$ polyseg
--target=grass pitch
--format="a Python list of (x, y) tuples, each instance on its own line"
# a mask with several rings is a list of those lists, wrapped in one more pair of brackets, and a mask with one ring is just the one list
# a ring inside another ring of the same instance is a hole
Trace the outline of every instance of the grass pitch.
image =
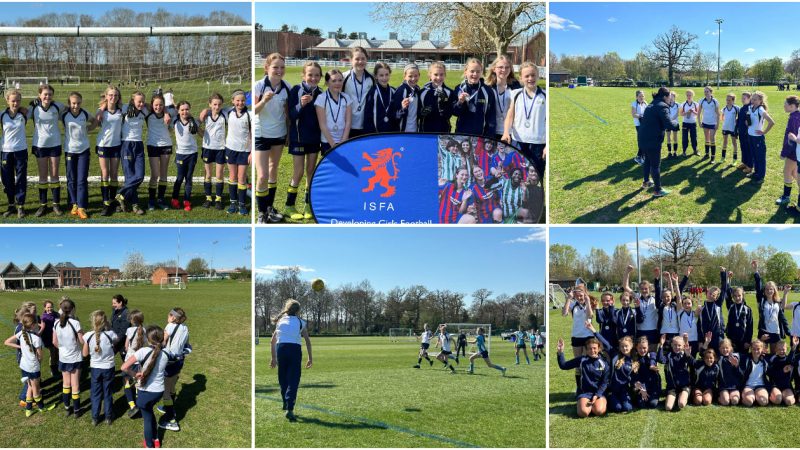
[[(176, 410), (182, 428), (180, 432), (160, 432), (165, 447), (249, 447), (251, 443), (251, 372), (250, 283), (231, 281), (215, 282), (191, 282), (186, 290), (160, 290), (158, 286), (142, 286), (107, 289), (0, 293), (0, 328), (4, 340), (13, 333), (13, 312), (24, 301), (34, 301), (40, 314), (44, 299), (58, 300), (63, 295), (67, 295), (75, 301), (83, 330), (91, 330), (90, 313), (98, 308), (111, 313), (111, 296), (121, 292), (129, 301), (128, 308), (143, 310), (146, 324), (165, 326), (171, 307), (180, 306), (186, 310), (193, 349), (178, 380)], [(81, 384), (83, 415), (77, 420), (65, 417), (60, 403), (61, 381), (49, 382), (49, 351), (43, 350), (43, 381), (46, 403), (60, 402), (54, 410), (35, 414), (26, 420), (24, 412), (17, 404), (20, 375), (13, 348), (3, 347), (0, 351), (0, 390), (3, 394), (0, 410), (6, 425), (0, 437), (0, 447), (12, 448), (41, 447), (130, 447), (141, 447), (143, 436), (142, 420), (126, 418), (127, 406), (120, 377), (114, 382), (114, 413), (117, 418), (110, 427), (104, 423), (96, 428), (91, 425), (88, 376)], [(117, 368), (121, 367), (120, 358), (116, 357)]]
[[(143, 216), (117, 213), (108, 218), (98, 215), (103, 206), (99, 182), (90, 182), (88, 211), (90, 218), (85, 222), (68, 213), (71, 205), (67, 205), (65, 158), (63, 154), (60, 160), (59, 172), (61, 179), (61, 208), (67, 212), (64, 216), (58, 217), (51, 212), (40, 218), (33, 217), (33, 213), (39, 206), (37, 182), (38, 178), (37, 159), (28, 151), (28, 173), (29, 179), (26, 202), (26, 217), (21, 220), (14, 216), (10, 218), (0, 218), (0, 223), (206, 223), (251, 223), (251, 216), (230, 215), (223, 211), (201, 208), (205, 198), (202, 181), (194, 182), (191, 200), (193, 209), (190, 213), (181, 210), (149, 211)], [(218, 81), (206, 83), (203, 79), (173, 83), (163, 83), (163, 90), (173, 88), (176, 103), (185, 100), (192, 104), (192, 113), (196, 118), (207, 105), (210, 93), (219, 92), (225, 99), (226, 104), (230, 104), (230, 94), (237, 89), (242, 89), (248, 86), (245, 79), (242, 84), (224, 84)], [(91, 114), (95, 113), (102, 94), (107, 86), (99, 83), (86, 83), (75, 86), (61, 86), (55, 83), (55, 101), (68, 105), (68, 92), (77, 91), (83, 95), (83, 108)], [(100, 169), (95, 147), (97, 133), (96, 129), (89, 133), (90, 155), (89, 177), (100, 177)], [(150, 171), (149, 159), (145, 158), (145, 180), (139, 188), (140, 206), (147, 209), (147, 187)], [(121, 86), (122, 103), (127, 104), (134, 87)], [(199, 158), (193, 176), (200, 179), (204, 177), (203, 160)], [(174, 178), (176, 171), (174, 147), (167, 174)], [(33, 124), (30, 120), (27, 126), (28, 147), (32, 146)], [(148, 101), (157, 85), (153, 84), (142, 89)], [(6, 211), (9, 204), (4, 193), (0, 198), (0, 211)], [(227, 184), (222, 198), (227, 209), (229, 200)], [(173, 183), (169, 182), (167, 189), (166, 200), (171, 197)], [(198, 151), (202, 148), (202, 133), (197, 133)], [(119, 174), (121, 187), (124, 174), (120, 167)], [(22, 105), (27, 108), (30, 99), (25, 98)], [(48, 191), (48, 200), (52, 203), (52, 193)], [(224, 173), (228, 179), (227, 167)], [(181, 187), (181, 200), (184, 191)]]
[[(558, 369), (556, 346), (559, 336), (565, 340), (565, 359), (573, 358), (569, 341), (572, 323), (571, 316), (562, 317), (560, 309), (550, 309), (548, 341), (549, 357), (549, 443), (551, 447), (584, 447), (611, 448), (642, 447), (679, 448), (792, 447), (796, 445), (792, 440), (785, 439), (786, 425), (800, 419), (800, 410), (796, 407), (769, 406), (757, 408), (711, 406), (688, 406), (680, 412), (666, 412), (663, 407), (663, 397), (657, 410), (635, 410), (628, 414), (610, 413), (602, 417), (578, 418), (576, 412), (574, 371)], [(747, 293), (746, 302), (753, 310), (755, 327), (758, 320), (758, 309), (754, 293)], [(787, 311), (787, 320), (791, 321), (791, 311)], [(662, 384), (664, 380), (663, 366), (662, 371)], [(598, 292), (592, 294), (599, 298)]]
[[(551, 223), (796, 223), (798, 216), (787, 213), (783, 206), (775, 205), (775, 200), (783, 193), (783, 162), (779, 157), (788, 116), (782, 109), (783, 99), (794, 92), (780, 92), (774, 87), (758, 88), (767, 94), (770, 114), (777, 123), (766, 137), (767, 155), (766, 181), (761, 186), (752, 182), (730, 164), (733, 149), (729, 142), (726, 163), (711, 164), (701, 158), (704, 153), (704, 139), (702, 130), (698, 125), (698, 149), (700, 156), (665, 158), (666, 152), (662, 151), (661, 173), (663, 186), (672, 192), (665, 198), (653, 199), (651, 191), (642, 190), (643, 169), (631, 160), (636, 154), (636, 136), (629, 107), (634, 98), (635, 88), (620, 88), (582, 87), (577, 89), (557, 88), (550, 89), (550, 144), (551, 170), (550, 187)], [(718, 89), (715, 96), (724, 106), (726, 93), (735, 92), (738, 99), (741, 92), (755, 89), (739, 87)], [(675, 88), (678, 103), (685, 100), (685, 88)], [(716, 136), (718, 159), (722, 148), (722, 133), (718, 130)], [(695, 88), (695, 99), (702, 98), (702, 89)], [(796, 197), (799, 189), (795, 185), (791, 194)], [(679, 134), (679, 155), (682, 148)]]
[(390, 342), (388, 337), (311, 337), (315, 364), (310, 370), (303, 370), (296, 409), (299, 421), (291, 424), (283, 417), (276, 370), (269, 369), (269, 338), (262, 338), (256, 349), (256, 447), (518, 447), (545, 447), (544, 360), (514, 366), (513, 344), (492, 338), (492, 362), (509, 368), (504, 379), (497, 370), (486, 367), (482, 360), (476, 360), (475, 375), (467, 375), (468, 362), (463, 359), (453, 376), (436, 360), (431, 368), (423, 358), (423, 369), (414, 369), (420, 344), (413, 342)]

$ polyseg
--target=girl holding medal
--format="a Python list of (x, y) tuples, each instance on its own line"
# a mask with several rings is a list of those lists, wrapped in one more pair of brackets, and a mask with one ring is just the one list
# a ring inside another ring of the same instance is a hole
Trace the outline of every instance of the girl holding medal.
[(512, 93), (506, 118), (498, 124), (504, 124), (504, 130), (501, 140), (508, 143), (514, 142), (520, 149), (522, 153), (534, 166), (540, 178), (544, 176), (547, 150), (546, 145), (546, 92), (538, 86), (538, 68), (535, 64), (525, 61), (520, 68), (520, 77), (524, 85), (524, 89)]
[(440, 61), (436, 61), (429, 65), (428, 73), (430, 81), (423, 86), (420, 95), (420, 101), (422, 108), (419, 131), (424, 132), (449, 133), (451, 128), (450, 124), (450, 120), (452, 116), (453, 91), (444, 84), (446, 73), (445, 65)]
[[(600, 329), (600, 334), (608, 343), (618, 342), (615, 320), (618, 311), (614, 306), (614, 299), (611, 292), (603, 292), (600, 299), (602, 308), (597, 310), (596, 315), (597, 322)], [(617, 351), (612, 345), (609, 350), (609, 354), (612, 358)]]
[(245, 94), (242, 90), (235, 90), (232, 95), (232, 106), (223, 110), (227, 125), (227, 132), (225, 144), (225, 158), (228, 165), (230, 205), (226, 211), (229, 215), (237, 212), (243, 216), (249, 214), (246, 203), (247, 195), (247, 181), (251, 156), (252, 133), (251, 126), (251, 117), (246, 105)]
[(351, 119), (352, 101), (348, 95), (342, 92), (343, 80), (343, 73), (337, 69), (331, 69), (325, 75), (325, 83), (328, 88), (325, 93), (318, 96), (314, 103), (317, 117), (321, 132), (321, 149), (323, 153), (327, 153), (336, 146), (349, 138)]
[[(691, 297), (686, 296), (680, 300), (682, 309), (678, 314), (679, 335), (682, 336), (687, 335), (692, 357), (695, 359), (699, 351), (699, 346), (698, 329), (696, 321), (697, 316), (692, 308), (693, 304)], [(691, 274), (691, 266), (687, 273)]]
[(718, 402), (721, 406), (738, 405), (740, 401), (740, 396), (739, 387), (742, 382), (741, 373), (739, 369), (739, 362), (740, 358), (739, 353), (733, 353), (733, 346), (731, 340), (726, 338), (721, 341), (720, 346), (720, 356), (718, 364), (720, 368), (720, 378), (718, 386), (719, 390)]
[(657, 348), (657, 354), (658, 362), (666, 366), (665, 371), (667, 393), (665, 399), (665, 407), (666, 411), (681, 410), (686, 406), (691, 388), (691, 370), (695, 361), (690, 354), (691, 350), (685, 337), (675, 336), (670, 342), (671, 350), (665, 350), (666, 336), (662, 335)]
[(454, 94), (456, 100), (453, 107), (453, 113), (457, 118), (455, 133), (473, 134), (494, 138), (496, 133), (496, 109), (495, 96), (491, 92), (491, 88), (485, 85), (482, 78), (483, 69), (481, 64), (476, 58), (470, 58), (465, 65), (463, 82), (455, 89)]
[(167, 174), (170, 156), (172, 152), (172, 142), (169, 132), (173, 119), (165, 109), (165, 100), (161, 94), (154, 94), (151, 98), (150, 110), (145, 119), (147, 126), (147, 151), (150, 167), (150, 177), (148, 189), (149, 198), (148, 209), (152, 211), (157, 208), (167, 210), (168, 206), (163, 202), (167, 185)]
[(581, 352), (580, 356), (576, 355), (573, 359), (567, 361), (563, 353), (564, 343), (563, 339), (559, 339), (557, 345), (557, 355), (559, 368), (563, 370), (575, 369), (577, 374), (584, 374), (584, 376), (576, 375), (577, 389), (577, 417), (584, 418), (591, 415), (600, 416), (606, 414), (607, 402), (605, 392), (609, 385), (611, 372), (607, 361), (601, 356), (601, 345), (595, 337), (588, 337), (585, 346), (586, 353)]
[(285, 71), (285, 59), (279, 52), (268, 55), (264, 62), (265, 77), (257, 82), (253, 88), (256, 93), (254, 109), (257, 119), (255, 151), (256, 151), (256, 194), (260, 217), (266, 217), (268, 222), (275, 223), (283, 220), (283, 215), (277, 212), (273, 207), (277, 184), (279, 164), (283, 147), (286, 142), (288, 123), (288, 107), (287, 103), (290, 86), (283, 79)]
[(351, 57), (352, 69), (344, 73), (343, 92), (348, 95), (352, 102), (351, 127), (349, 137), (356, 137), (365, 134), (364, 127), (364, 119), (366, 110), (365, 106), (367, 93), (372, 89), (375, 84), (374, 78), (366, 69), (368, 57), (368, 52), (362, 47), (358, 46), (351, 49)]
[(404, 82), (398, 87), (393, 96), (389, 114), (398, 120), (398, 130), (401, 132), (418, 132), (418, 119), (420, 111), (419, 101), (420, 93), (420, 89), (418, 83), (420, 76), (419, 67), (415, 64), (407, 64), (404, 69)]
[(767, 374), (767, 378), (772, 386), (770, 390), (770, 402), (775, 405), (785, 404), (787, 406), (793, 406), (795, 403), (795, 396), (792, 387), (792, 374), (794, 370), (794, 358), (787, 354), (787, 345), (785, 341), (780, 341), (777, 345), (777, 352), (769, 357), (768, 361), (769, 367)]
[[(732, 290), (733, 304), (729, 306), (728, 313), (728, 320), (725, 333), (732, 346), (733, 351), (740, 353), (747, 352), (753, 337), (753, 320), (752, 309), (744, 303), (744, 293), (742, 287), (737, 287)], [(719, 352), (722, 354), (722, 347)]]
[[(679, 298), (679, 292), (678, 287), (673, 285), (673, 279), (668, 271), (663, 273), (668, 288), (662, 290), (661, 279), (656, 277), (655, 286), (656, 297), (661, 299), (661, 303), (658, 307), (659, 317), (658, 321), (659, 325), (658, 327), (660, 335), (666, 335), (668, 341), (675, 336), (679, 335), (679, 325), (678, 318), (679, 310), (677, 302)], [(677, 275), (674, 280), (677, 285)]]
[(374, 77), (377, 82), (366, 95), (363, 128), (363, 134), (374, 133), (384, 133), (392, 131), (396, 129), (396, 125), (389, 114), (392, 97), (396, 90), (388, 84), (391, 74), (391, 68), (388, 64), (381, 62), (377, 62), (374, 68)]
[(694, 370), (695, 374), (692, 392), (692, 401), (695, 406), (708, 406), (712, 404), (714, 395), (719, 389), (719, 385), (721, 373), (721, 369), (717, 359), (717, 353), (712, 349), (706, 347), (710, 342), (712, 336), (707, 332), (703, 346), (702, 360), (694, 360)]
[[(628, 265), (624, 276), (623, 285), (624, 290), (629, 293), (634, 300), (636, 307), (636, 320), (637, 324), (636, 339), (643, 336), (647, 338), (651, 346), (651, 351), (654, 351), (658, 341), (658, 312), (657, 303), (655, 298), (650, 291), (652, 285), (647, 281), (642, 281), (639, 285), (639, 293), (636, 293), (631, 290), (629, 284), (630, 275), (634, 268), (632, 265)], [(656, 277), (659, 277), (660, 271), (656, 268)]]
[[(289, 93), (288, 112), (290, 121), (289, 144), (289, 153), (293, 159), (293, 175), (287, 191), (287, 195), (285, 211), (292, 220), (307, 220), (313, 217), (310, 210), (309, 181), (313, 175), (320, 150), (320, 130), (313, 101), (322, 93), (318, 86), (323, 71), (317, 62), (309, 61), (303, 65), (303, 79), (302, 83), (293, 87)], [(305, 205), (302, 213), (295, 208), (295, 204), (304, 169), (306, 174), (306, 182)]]
[[(573, 319), (572, 323), (571, 344), (573, 351), (573, 356), (577, 359), (581, 358), (584, 354), (584, 348), (589, 340), (593, 337), (593, 333), (585, 325), (588, 320), (590, 322), (594, 315), (591, 303), (588, 294), (583, 283), (570, 292), (570, 298), (565, 304), (562, 310), (562, 316), (566, 317), (571, 314)], [(575, 374), (576, 388), (581, 389), (581, 373), (580, 369), (576, 369)], [(595, 343), (599, 348), (599, 343)]]
[[(702, 305), (698, 305), (696, 313), (699, 317), (698, 326), (698, 334), (703, 336), (710, 332), (712, 333), (712, 339), (708, 347), (718, 351), (720, 340), (724, 338), (724, 318), (722, 314), (722, 307), (723, 299), (720, 288), (715, 286), (707, 287), (706, 296), (706, 300)], [(722, 267), (721, 280), (724, 289), (726, 288), (727, 280), (727, 273)]]
[(496, 119), (495, 117), (496, 129), (495, 136), (497, 140), (501, 140), (504, 130), (503, 124), (505, 123), (507, 113), (511, 102), (511, 98), (515, 91), (523, 87), (515, 77), (513, 64), (507, 55), (500, 55), (489, 65), (486, 84), (491, 88), (495, 98), (496, 108)]
[(754, 272), (755, 288), (759, 311), (758, 330), (757, 339), (770, 344), (770, 353), (774, 354), (777, 349), (777, 343), (786, 337), (786, 330), (788, 324), (783, 313), (785, 296), (783, 301), (779, 300), (779, 296), (777, 287), (775, 283), (770, 281), (762, 288), (763, 284), (758, 269), (758, 264), (756, 260), (751, 261)]
[(751, 344), (750, 353), (742, 355), (741, 361), (739, 365), (744, 383), (744, 387), (741, 394), (743, 405), (749, 407), (757, 405), (762, 406), (768, 405), (769, 401), (766, 376), (769, 366), (764, 354), (765, 346), (761, 340), (754, 340)]
[(647, 339), (643, 337), (637, 340), (636, 346), (636, 350), (633, 356), (631, 383), (635, 394), (633, 401), (635, 407), (648, 409), (655, 409), (658, 405), (661, 394), (661, 381), (656, 354), (649, 352), (649, 345)]
[(631, 302), (631, 295), (627, 292), (620, 293), (621, 308), (617, 310), (614, 320), (616, 331), (616, 341), (626, 336), (634, 337), (636, 334), (636, 325), (637, 321), (636, 316), (636, 311), (630, 306)]

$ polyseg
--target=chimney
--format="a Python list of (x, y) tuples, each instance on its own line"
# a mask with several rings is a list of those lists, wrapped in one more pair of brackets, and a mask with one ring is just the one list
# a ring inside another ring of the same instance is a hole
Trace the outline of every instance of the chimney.
[(397, 40), (398, 38), (398, 33), (396, 32), (390, 32), (389, 35), (389, 39), (392, 40)]
[(367, 33), (365, 32), (358, 32), (358, 39), (368, 40), (367, 39)]
[(331, 39), (335, 39), (337, 37), (337, 33), (335, 32), (329, 32), (328, 34), (328, 38)]
[(428, 32), (425, 32), (421, 33), (421, 40), (430, 40), (430, 33)]

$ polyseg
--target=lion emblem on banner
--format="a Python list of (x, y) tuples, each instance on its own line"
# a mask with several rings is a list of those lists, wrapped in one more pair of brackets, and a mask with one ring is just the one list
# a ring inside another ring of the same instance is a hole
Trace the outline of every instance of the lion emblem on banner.
[[(402, 157), (402, 153), (393, 151), (392, 147), (379, 150), (372, 156), (365, 151), (361, 156), (369, 162), (368, 166), (362, 167), (361, 171), (370, 171), (375, 174), (368, 180), (368, 186), (361, 190), (364, 192), (372, 192), (377, 184), (386, 190), (379, 196), (385, 198), (392, 197), (396, 192), (396, 188), (390, 184), (398, 178), (399, 168), (398, 170), (396, 158)], [(392, 174), (389, 173), (388, 164), (391, 162), (392, 168)]]

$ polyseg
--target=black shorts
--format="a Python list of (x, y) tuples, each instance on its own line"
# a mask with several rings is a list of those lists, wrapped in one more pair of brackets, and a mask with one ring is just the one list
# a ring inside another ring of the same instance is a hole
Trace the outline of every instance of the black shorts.
[(256, 138), (255, 143), (255, 151), (266, 151), (271, 150), (271, 147), (279, 145), (284, 146), (286, 142), (286, 136), (278, 138), (270, 138), (260, 137)]
[(102, 146), (96, 146), (95, 150), (99, 158), (108, 159), (116, 159), (120, 158), (122, 145), (104, 147)]
[(768, 334), (769, 338), (766, 342), (769, 344), (773, 344), (781, 341), (782, 340), (779, 334), (775, 333), (769, 333), (766, 332), (761, 334)]
[(442, 350), (441, 353), (442, 354), (446, 356), (452, 354), (452, 353), (453, 352), (449, 351)]
[(62, 148), (59, 144), (59, 146), (47, 147), (40, 147), (32, 146), (32, 153), (35, 157), (39, 158), (56, 157), (60, 157), (62, 153)]
[(685, 386), (681, 387), (667, 390), (666, 393), (667, 395), (671, 394), (673, 395), (677, 395), (683, 392), (691, 393), (690, 392), (692, 387), (688, 386)]
[(290, 145), (288, 148), (288, 154), (295, 156), (303, 156), (311, 154), (318, 154), (321, 150), (321, 143), (312, 143), (310, 144), (300, 144)]
[(421, 343), (420, 349), (423, 350), (428, 350), (430, 344), (428, 343)]
[(735, 138), (738, 137), (738, 132), (735, 130), (731, 131), (727, 130), (723, 130), (722, 132), (723, 136), (727, 135), (731, 136)]
[(147, 145), (147, 150), (148, 158), (155, 158), (159, 157), (163, 155), (172, 155), (172, 146), (155, 146)]
[(707, 129), (715, 130), (717, 129), (717, 125), (715, 124), (710, 124), (702, 123), (702, 128)]
[(236, 151), (226, 148), (225, 153), (225, 159), (228, 164), (237, 165), (248, 165), (248, 160), (249, 152), (242, 152)]
[(571, 339), (571, 343), (572, 347), (583, 347), (589, 339), (593, 337), (594, 336), (589, 336), (587, 337), (572, 337)]

